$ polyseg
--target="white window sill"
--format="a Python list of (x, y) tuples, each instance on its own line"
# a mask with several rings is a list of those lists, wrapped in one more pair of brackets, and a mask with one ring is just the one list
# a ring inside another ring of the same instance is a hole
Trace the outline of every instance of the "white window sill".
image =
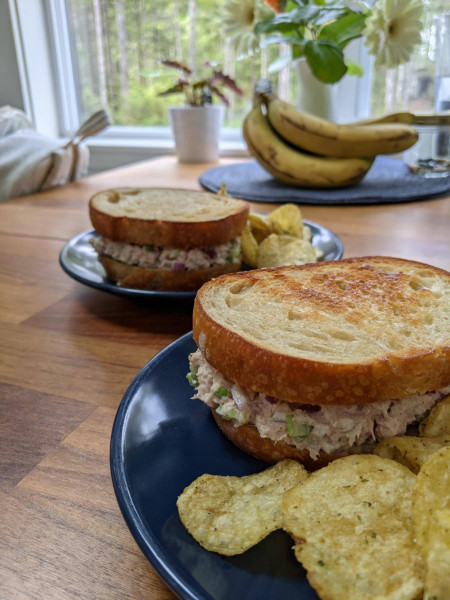
[[(105, 132), (89, 139), (86, 142), (90, 151), (89, 174), (93, 174), (102, 171), (118, 167), (163, 155), (175, 155), (175, 146), (169, 128), (139, 128), (111, 127)], [(219, 145), (220, 155), (225, 157), (245, 157), (249, 156), (246, 146), (239, 131), (224, 129)]]

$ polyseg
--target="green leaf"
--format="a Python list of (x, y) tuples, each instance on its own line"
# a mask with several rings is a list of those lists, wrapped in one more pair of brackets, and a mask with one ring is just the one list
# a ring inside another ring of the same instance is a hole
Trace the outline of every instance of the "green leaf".
[(340, 80), (347, 72), (347, 67), (344, 61), (344, 56), (342, 51), (335, 43), (325, 40), (310, 40), (306, 42), (304, 49), (305, 56), (313, 74), (316, 78), (325, 83), (334, 83)]
[(304, 57), (304, 45), (301, 45), (297, 44), (292, 46), (292, 60), (295, 61), (299, 59)]
[(360, 37), (363, 29), (364, 29), (366, 16), (362, 14), (352, 12), (327, 25), (323, 26), (319, 34), (318, 39), (331, 41), (337, 44), (341, 50), (351, 41)]
[(293, 22), (289, 15), (291, 13), (283, 13), (257, 23), (254, 28), (254, 33), (258, 35), (260, 34), (267, 33), (277, 32), (286, 33), (295, 31), (297, 28), (297, 23)]
[(347, 66), (347, 74), (350, 75), (355, 76), (362, 77), (364, 73), (364, 69), (363, 68), (360, 64), (350, 60), (346, 59), (345, 62)]

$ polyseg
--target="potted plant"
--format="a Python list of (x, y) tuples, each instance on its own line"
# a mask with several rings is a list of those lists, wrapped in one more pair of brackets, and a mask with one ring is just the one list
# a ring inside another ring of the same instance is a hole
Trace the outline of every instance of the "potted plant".
[(327, 117), (326, 112), (333, 100), (335, 84), (341, 81), (345, 75), (362, 75), (362, 69), (360, 65), (350, 60), (345, 50), (352, 40), (362, 39), (369, 53), (375, 57), (375, 66), (391, 68), (408, 61), (413, 48), (420, 42), (422, 25), (420, 21), (424, 0), (245, 0), (228, 0), (225, 9), (225, 33), (236, 43), (252, 39), (252, 49), (280, 44), (287, 45), (290, 49), (269, 65), (269, 72), (275, 72), (291, 64), (298, 71), (299, 95), (296, 102), (299, 108)]
[[(229, 102), (222, 89), (227, 88), (239, 95), (243, 95), (242, 90), (238, 87), (233, 79), (207, 61), (204, 66), (210, 69), (210, 75), (203, 78), (196, 78), (191, 68), (181, 62), (162, 59), (161, 63), (166, 66), (180, 71), (181, 75), (175, 84), (157, 95), (164, 96), (175, 94), (184, 94), (185, 105), (168, 107), (169, 120), (173, 133), (177, 154), (180, 162), (212, 162), (217, 160), (219, 155), (219, 139), (221, 126), (223, 118), (223, 105), (228, 106)], [(220, 99), (221, 104), (213, 104), (213, 97)]]

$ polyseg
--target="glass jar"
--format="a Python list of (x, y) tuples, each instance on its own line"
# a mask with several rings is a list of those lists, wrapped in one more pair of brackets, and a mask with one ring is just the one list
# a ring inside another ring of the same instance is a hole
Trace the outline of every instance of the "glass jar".
[(403, 157), (404, 162), (412, 172), (427, 178), (433, 178), (446, 177), (450, 175), (450, 125), (440, 124), (439, 123), (432, 125), (417, 125), (416, 128), (419, 134), (419, 138), (415, 145), (404, 152)]

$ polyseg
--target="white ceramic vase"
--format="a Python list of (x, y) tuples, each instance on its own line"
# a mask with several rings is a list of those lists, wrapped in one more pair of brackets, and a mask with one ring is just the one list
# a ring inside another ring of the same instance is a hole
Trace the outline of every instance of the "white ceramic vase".
[(219, 157), (219, 140), (224, 111), (222, 105), (209, 104), (202, 106), (177, 106), (168, 108), (169, 119), (175, 142), (175, 146), (179, 161), (184, 163), (215, 162)]
[(293, 66), (297, 70), (298, 82), (298, 89), (296, 101), (296, 107), (300, 110), (314, 114), (327, 120), (337, 122), (338, 120), (337, 89), (336, 85), (328, 84), (323, 83), (314, 77), (306, 61), (307, 60), (300, 60)]

